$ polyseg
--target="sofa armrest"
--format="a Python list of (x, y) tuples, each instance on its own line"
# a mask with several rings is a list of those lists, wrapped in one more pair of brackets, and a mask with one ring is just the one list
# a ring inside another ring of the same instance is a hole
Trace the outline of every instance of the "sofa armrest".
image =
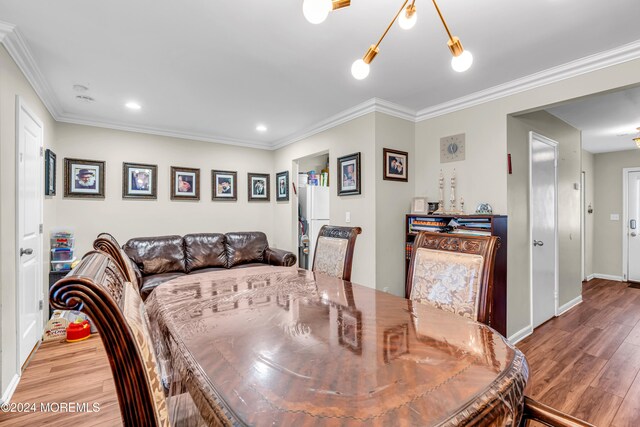
[(295, 265), (297, 261), (297, 257), (292, 253), (284, 250), (273, 248), (267, 248), (264, 253), (264, 259), (266, 263), (271, 265), (278, 266), (285, 266), (287, 267)]

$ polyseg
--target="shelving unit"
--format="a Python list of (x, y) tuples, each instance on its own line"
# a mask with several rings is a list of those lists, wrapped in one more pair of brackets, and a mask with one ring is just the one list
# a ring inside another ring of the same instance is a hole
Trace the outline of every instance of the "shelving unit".
[[(500, 244), (496, 254), (494, 277), (491, 326), (504, 336), (506, 335), (507, 272), (507, 216), (499, 215), (451, 215), (407, 214), (405, 222), (406, 243), (405, 250), (405, 281), (406, 281), (415, 238), (419, 231), (444, 232), (455, 234), (497, 236), (500, 240)], [(459, 224), (455, 229), (449, 226), (452, 220)]]

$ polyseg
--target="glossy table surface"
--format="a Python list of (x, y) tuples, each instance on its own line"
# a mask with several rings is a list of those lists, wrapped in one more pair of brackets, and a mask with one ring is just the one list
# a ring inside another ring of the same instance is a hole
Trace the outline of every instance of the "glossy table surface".
[(420, 304), (362, 286), (295, 268), (265, 266), (195, 274), (178, 278), (159, 286), (146, 302), (147, 309), (169, 363), (173, 380), (180, 379), (206, 422), (243, 425), (452, 425), (471, 424), (513, 425), (519, 419), (528, 370), (524, 356), (497, 333), (484, 325)]

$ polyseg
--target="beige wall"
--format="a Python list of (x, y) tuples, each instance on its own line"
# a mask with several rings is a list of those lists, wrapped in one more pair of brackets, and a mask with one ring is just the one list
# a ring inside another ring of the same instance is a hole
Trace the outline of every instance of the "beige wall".
[[(381, 267), (376, 269), (376, 288), (404, 297), (405, 255), (405, 215), (409, 213), (414, 192), (414, 182), (415, 170), (419, 168), (414, 158), (415, 125), (411, 122), (376, 112), (375, 134), (376, 151), (376, 264)], [(395, 149), (408, 152), (408, 182), (403, 182), (383, 180), (383, 148)]]
[[(0, 320), (1, 324), (0, 333), (0, 382), (1, 386), (0, 395), (5, 391), (17, 371), (16, 324), (16, 233), (15, 225), (16, 215), (16, 190), (15, 185), (16, 167), (16, 96), (20, 96), (25, 104), (42, 120), (44, 128), (44, 140), (45, 148), (55, 148), (55, 122), (4, 47), (0, 46), (0, 208)], [(55, 220), (55, 206), (51, 197), (44, 200), (44, 222), (45, 242), (43, 250), (43, 293), (47, 292), (48, 282), (46, 276), (48, 272), (48, 231)]]
[[(59, 183), (60, 195), (56, 197), (57, 211), (56, 226), (73, 228), (76, 234), (77, 253), (82, 254), (89, 250), (96, 235), (101, 232), (110, 232), (121, 244), (132, 237), (176, 234), (181, 235), (197, 232), (220, 232), (254, 230), (265, 231), (271, 243), (275, 240), (273, 226), (274, 183), (273, 168), (273, 153), (269, 151), (121, 131), (78, 125), (59, 123), (57, 134), (57, 153), (62, 173), (64, 157), (106, 161), (106, 196), (104, 200), (62, 198), (62, 179)], [(158, 200), (123, 200), (122, 195), (122, 174), (123, 162), (158, 164)], [(170, 166), (200, 168), (200, 201), (170, 201)], [(238, 202), (212, 202), (211, 169), (234, 170), (238, 172)], [(247, 172), (271, 174), (271, 202), (247, 202)]]
[(509, 225), (508, 230), (509, 249), (508, 270), (508, 321), (513, 333), (524, 328), (530, 323), (531, 307), (530, 292), (530, 260), (532, 244), (530, 240), (529, 201), (529, 132), (533, 131), (558, 142), (558, 223), (559, 307), (581, 295), (581, 226), (580, 191), (575, 189), (574, 184), (579, 183), (581, 175), (581, 132), (545, 111), (507, 118), (508, 150), (512, 157), (513, 174), (507, 176)]
[[(329, 153), (330, 186), (330, 221), (332, 225), (359, 226), (364, 230), (356, 242), (352, 276), (352, 281), (375, 288), (376, 266), (372, 261), (376, 256), (376, 202), (375, 177), (376, 171), (375, 129), (376, 113), (370, 113), (275, 151), (275, 172), (289, 170), (290, 174), (294, 174), (294, 161), (319, 153)], [(277, 203), (275, 207), (274, 222), (274, 230), (278, 230), (273, 240), (277, 246), (297, 253), (297, 197), (291, 192), (290, 202)], [(336, 170), (338, 157), (361, 152), (362, 183), (361, 195), (347, 196), (337, 196), (337, 176)], [(345, 223), (345, 212), (351, 213), (351, 223)]]
[[(632, 150), (618, 152), (595, 154), (595, 175), (596, 179), (594, 212), (595, 232), (594, 240), (598, 245), (594, 245), (593, 268), (595, 274), (615, 276), (619, 277), (624, 274), (622, 264), (623, 202), (623, 194), (622, 172), (623, 168), (640, 167), (640, 150)], [(610, 214), (620, 214), (620, 221), (614, 221), (610, 219)]]
[(587, 211), (590, 205), (593, 209), (595, 205), (595, 155), (583, 149), (582, 154), (582, 170), (585, 174), (585, 183), (584, 216), (584, 229), (585, 233), (584, 238), (585, 255), (584, 266), (584, 275), (583, 279), (588, 277), (594, 274), (594, 226), (595, 222), (593, 213), (589, 214)]
[[(427, 196), (431, 199), (437, 199), (439, 169), (444, 169), (448, 180), (452, 169), (456, 168), (458, 179), (458, 196), (463, 196), (469, 211), (473, 211), (478, 202), (487, 201), (493, 205), (495, 213), (503, 214), (507, 212), (507, 115), (534, 110), (567, 100), (634, 84), (640, 81), (640, 60), (634, 60), (546, 85), (455, 112), (416, 123), (416, 138), (415, 159), (422, 167), (416, 170), (415, 183), (415, 196)], [(466, 161), (441, 165), (439, 161), (439, 141), (441, 137), (466, 132)], [(517, 307), (508, 306), (508, 336), (518, 332), (529, 324), (529, 314), (519, 312)], [(509, 284), (509, 300), (524, 301), (529, 293), (528, 287)], [(512, 259), (521, 248), (512, 245), (510, 240), (508, 256)], [(509, 218), (510, 223), (515, 218)]]

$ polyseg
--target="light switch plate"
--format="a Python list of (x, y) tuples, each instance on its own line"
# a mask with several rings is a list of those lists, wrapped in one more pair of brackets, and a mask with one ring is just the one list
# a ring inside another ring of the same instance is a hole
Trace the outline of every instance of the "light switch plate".
[(345, 218), (345, 222), (348, 223), (352, 222), (351, 221), (351, 216), (350, 212), (346, 212)]
[(618, 214), (611, 214), (610, 216), (610, 220), (613, 221), (619, 221), (620, 219), (620, 215)]

